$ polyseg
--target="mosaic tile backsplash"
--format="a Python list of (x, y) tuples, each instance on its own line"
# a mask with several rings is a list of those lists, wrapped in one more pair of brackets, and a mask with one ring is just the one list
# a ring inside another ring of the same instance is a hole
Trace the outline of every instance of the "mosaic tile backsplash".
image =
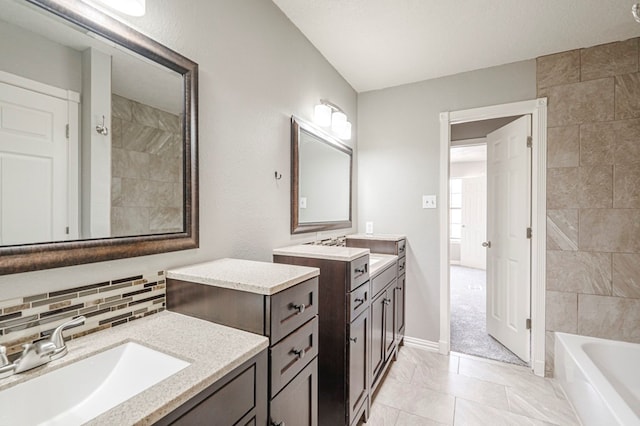
[(65, 339), (74, 339), (101, 330), (123, 324), (164, 310), (166, 305), (165, 274), (161, 272), (132, 276), (45, 293), (8, 300), (0, 301), (0, 344), (6, 346), (10, 358), (21, 352), (23, 344), (33, 342), (51, 334), (56, 327), (75, 316), (83, 315), (87, 318), (84, 324), (64, 331)]

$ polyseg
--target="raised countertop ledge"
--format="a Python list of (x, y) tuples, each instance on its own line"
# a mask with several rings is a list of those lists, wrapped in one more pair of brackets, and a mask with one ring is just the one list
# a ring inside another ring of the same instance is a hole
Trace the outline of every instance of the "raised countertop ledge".
[(168, 270), (166, 274), (167, 278), (193, 282), (208, 285), (267, 295), (272, 295), (314, 277), (319, 276), (319, 269), (310, 267), (226, 258), (200, 264)]
[(369, 249), (333, 246), (311, 245), (297, 245), (272, 250), (274, 255), (316, 258), (320, 259), (344, 261), (349, 262), (369, 254), (370, 250)]
[(399, 241), (407, 238), (405, 235), (397, 234), (354, 234), (350, 235), (346, 235), (346, 239), (364, 239), (371, 240), (392, 241)]
[(133, 322), (98, 332), (67, 342), (69, 353), (59, 360), (53, 361), (41, 368), (5, 379), (1, 383), (0, 389), (35, 377), (71, 363), (127, 342), (135, 342), (190, 362), (189, 366), (92, 420), (86, 424), (93, 425), (152, 424), (168, 414), (240, 365), (268, 347), (268, 339), (262, 336), (171, 312), (165, 311)]
[(370, 256), (370, 277), (371, 279), (377, 276), (381, 272), (386, 269), (397, 261), (398, 256), (394, 255), (390, 255), (373, 253)]

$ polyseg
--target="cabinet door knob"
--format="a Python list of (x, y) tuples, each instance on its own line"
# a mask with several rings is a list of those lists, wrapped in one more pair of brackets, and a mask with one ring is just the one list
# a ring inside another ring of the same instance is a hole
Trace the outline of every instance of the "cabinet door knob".
[(485, 241), (487, 242), (482, 242), (482, 247), (489, 248), (491, 248), (491, 241)]
[(399, 286), (395, 288), (397, 289), (395, 290), (401, 291), (402, 289), (403, 288)]
[(357, 337), (352, 337), (354, 338), (349, 338), (350, 341), (354, 343), (357, 343)]
[(292, 308), (298, 311), (296, 314), (298, 315), (303, 313), (304, 312), (306, 307), (305, 304), (292, 304)]
[(285, 422), (284, 421), (277, 423), (272, 421), (271, 424), (271, 426), (285, 426)]
[(305, 354), (305, 350), (303, 349), (293, 349), (292, 352), (295, 355), (300, 359), (304, 358)]
[(391, 299), (389, 299), (385, 298), (384, 300), (383, 298), (383, 302), (385, 305), (389, 305), (391, 303)]

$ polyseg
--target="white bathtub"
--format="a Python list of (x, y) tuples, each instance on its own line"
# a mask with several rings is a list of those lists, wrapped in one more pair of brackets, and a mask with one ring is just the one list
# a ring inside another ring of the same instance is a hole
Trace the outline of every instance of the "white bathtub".
[(640, 344), (636, 344), (576, 335), (563, 333), (555, 333), (555, 354), (554, 359), (555, 377), (559, 381), (581, 420), (585, 426), (618, 425), (630, 426), (640, 425)]

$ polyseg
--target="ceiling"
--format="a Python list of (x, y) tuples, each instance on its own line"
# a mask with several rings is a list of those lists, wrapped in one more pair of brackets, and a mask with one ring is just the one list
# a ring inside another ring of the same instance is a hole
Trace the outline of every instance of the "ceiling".
[(637, 0), (475, 0), (272, 0), (351, 85), (358, 93), (529, 59), (548, 54), (622, 40), (640, 36), (640, 25), (632, 18), (631, 7)]
[[(453, 163), (476, 162), (482, 162), (486, 161), (487, 155), (487, 147), (486, 142), (484, 143), (466, 146), (458, 146), (450, 148), (450, 162)], [(482, 142), (482, 140), (475, 140), (478, 142)]]

